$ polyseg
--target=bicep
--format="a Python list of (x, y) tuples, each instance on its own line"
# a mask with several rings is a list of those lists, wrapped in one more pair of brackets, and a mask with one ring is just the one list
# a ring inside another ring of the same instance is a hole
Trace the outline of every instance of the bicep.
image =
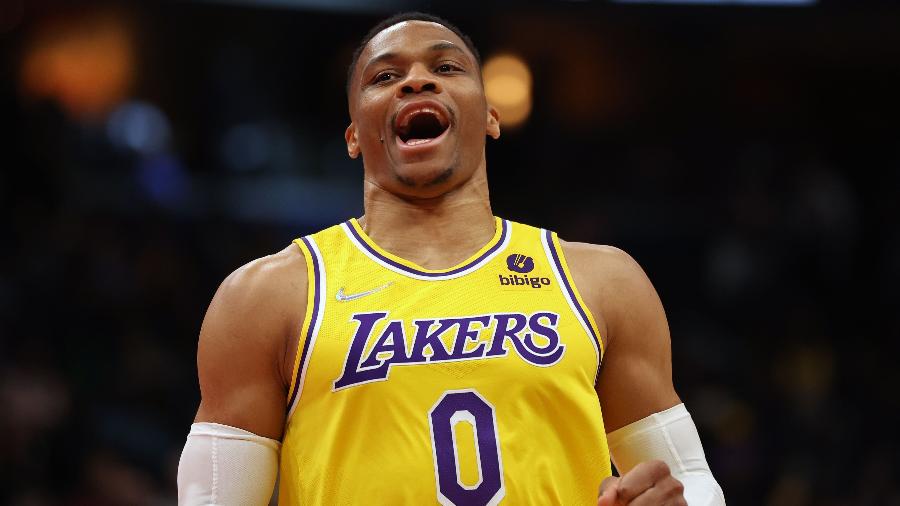
[(222, 284), (209, 307), (200, 332), (197, 359), (201, 399), (195, 422), (213, 422), (240, 428), (261, 436), (281, 440), (285, 415), (287, 386), (283, 372), (282, 363), (284, 347), (296, 317), (286, 314), (278, 301), (292, 294), (279, 293), (279, 288), (271, 284), (265, 273), (237, 271)]
[(236, 328), (228, 326), (227, 320), (211, 307), (199, 339), (197, 363), (201, 395), (201, 402), (194, 422), (212, 422), (241, 428), (262, 436), (280, 440), (284, 413), (285, 399), (283, 384), (274, 372), (265, 349), (242, 342), (241, 325)]
[(605, 354), (597, 386), (597, 391), (603, 411), (606, 430), (610, 432), (649, 415), (671, 407), (680, 402), (672, 383), (671, 350), (670, 335), (664, 309), (656, 291), (645, 273), (633, 259), (618, 249), (609, 263), (612, 273), (601, 294), (601, 304), (608, 334), (608, 348)]

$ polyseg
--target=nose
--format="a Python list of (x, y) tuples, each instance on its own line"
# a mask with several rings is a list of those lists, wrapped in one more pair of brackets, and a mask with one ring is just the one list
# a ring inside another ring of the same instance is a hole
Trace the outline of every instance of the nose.
[(435, 77), (424, 65), (418, 64), (414, 64), (410, 69), (404, 81), (398, 90), (398, 96), (402, 97), (409, 94), (420, 93), (427, 91), (434, 93), (440, 93), (442, 90), (438, 81)]

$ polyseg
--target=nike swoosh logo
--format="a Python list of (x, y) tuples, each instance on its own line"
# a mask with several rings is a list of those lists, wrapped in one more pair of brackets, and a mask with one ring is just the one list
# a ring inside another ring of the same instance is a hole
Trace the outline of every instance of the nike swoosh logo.
[(393, 284), (393, 282), (389, 282), (389, 283), (366, 291), (354, 294), (345, 294), (343, 286), (339, 289), (336, 295), (336, 299), (341, 302), (349, 301), (361, 298), (375, 293), (387, 288)]

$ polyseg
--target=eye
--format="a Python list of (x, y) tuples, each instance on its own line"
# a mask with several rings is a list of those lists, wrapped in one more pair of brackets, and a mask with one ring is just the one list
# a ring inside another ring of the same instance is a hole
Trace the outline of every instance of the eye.
[(373, 79), (372, 82), (375, 84), (386, 82), (392, 79), (395, 75), (391, 72), (386, 71), (378, 73)]
[(439, 73), (444, 73), (456, 71), (461, 71), (462, 69), (458, 66), (454, 64), (450, 63), (442, 63), (435, 69)]

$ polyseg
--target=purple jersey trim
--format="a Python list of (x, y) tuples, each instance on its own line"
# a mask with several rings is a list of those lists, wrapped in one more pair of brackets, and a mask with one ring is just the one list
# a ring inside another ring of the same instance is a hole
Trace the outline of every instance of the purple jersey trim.
[(584, 324), (590, 333), (599, 352), (603, 349), (600, 343), (599, 338), (594, 329), (584, 309), (575, 295), (572, 282), (571, 283), (562, 264), (553, 239), (551, 231), (544, 230), (545, 238), (553, 261), (566, 290), (566, 294), (572, 302)]
[(319, 262), (315, 251), (306, 237), (301, 238), (311, 257), (313, 268), (314, 283), (313, 296), (313, 306), (312, 313), (304, 342), (304, 345), (294, 380), (294, 388), (291, 394), (288, 404), (289, 410), (298, 395), (301, 385), (301, 377), (305, 368), (305, 364), (316, 325), (319, 309), (321, 293), (321, 275), (319, 271)]
[(435, 279), (454, 275), (471, 268), (493, 254), (503, 246), (509, 231), (509, 226), (506, 220), (501, 220), (501, 232), (499, 238), (490, 248), (473, 260), (461, 266), (445, 272), (431, 272), (413, 268), (398, 262), (384, 255), (372, 247), (359, 233), (349, 219), (345, 224), (347, 228), (354, 237), (360, 246), (372, 255), (387, 264), (395, 268), (411, 274)]

